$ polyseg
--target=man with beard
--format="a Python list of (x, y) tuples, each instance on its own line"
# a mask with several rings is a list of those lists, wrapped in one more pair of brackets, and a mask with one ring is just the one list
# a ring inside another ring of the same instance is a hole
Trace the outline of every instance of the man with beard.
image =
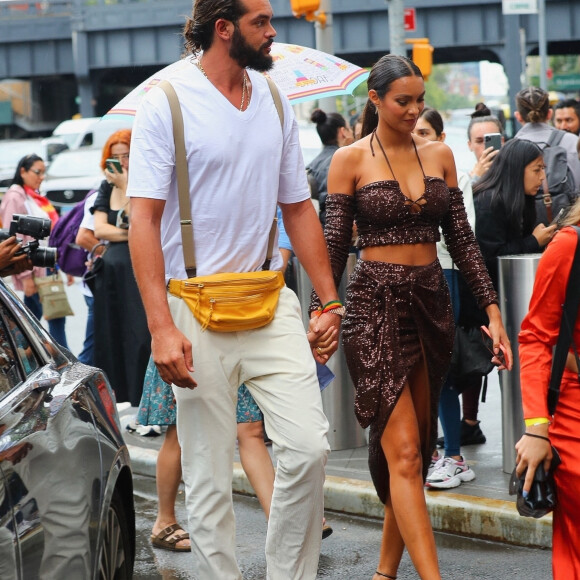
[[(154, 88), (144, 98), (134, 121), (128, 194), (131, 198), (131, 225), (129, 237), (132, 258), (152, 337), (152, 353), (163, 380), (172, 384), (177, 403), (177, 430), (180, 439), (195, 579), (241, 580), (242, 576), (235, 558), (235, 528), (231, 492), (236, 425), (236, 392), (243, 381), (261, 408), (278, 461), (266, 543), (267, 575), (272, 580), (315, 579), (322, 533), (324, 467), (329, 449), (326, 436), (328, 424), (323, 412), (314, 359), (323, 364), (336, 349), (343, 308), (338, 301), (321, 227), (311, 201), (299, 143), (297, 124), (288, 101), (282, 97), (283, 127), (263, 72), (272, 67), (270, 47), (276, 33), (271, 23), (272, 9), (268, 0), (197, 0), (184, 30), (189, 64), (169, 79), (177, 94), (184, 119), (186, 149), (197, 275), (256, 272), (264, 265), (269, 233), (278, 202), (294, 250), (326, 307), (304, 333), (298, 300), (292, 291), (282, 287), (273, 321), (257, 329), (237, 332), (204, 331), (184, 301), (173, 293), (175, 282), (187, 279), (182, 246), (171, 113), (164, 92)], [(282, 267), (279, 254), (272, 257), (271, 271)]]

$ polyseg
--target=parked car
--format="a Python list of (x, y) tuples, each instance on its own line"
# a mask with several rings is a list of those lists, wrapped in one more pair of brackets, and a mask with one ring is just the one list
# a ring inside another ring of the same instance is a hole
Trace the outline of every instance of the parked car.
[(41, 578), (111, 580), (128, 580), (132, 578), (135, 549), (135, 521), (132, 476), (128, 451), (124, 443), (113, 392), (102, 370), (79, 363), (70, 352), (57, 345), (4, 282), (0, 280), (0, 579), (33, 580)]
[(12, 183), (19, 160), (26, 155), (34, 153), (40, 156), (48, 166), (59, 153), (68, 148), (64, 141), (54, 137), (49, 138), (37, 139), (0, 140), (0, 193), (5, 192)]
[(83, 147), (103, 147), (105, 143), (111, 134), (120, 129), (131, 128), (133, 120), (131, 116), (124, 118), (104, 118), (96, 117), (73, 119), (66, 120), (59, 124), (53, 131), (53, 136), (61, 139), (65, 141), (71, 150), (77, 149)]
[(46, 196), (57, 209), (70, 208), (84, 199), (89, 191), (98, 187), (104, 177), (99, 165), (102, 154), (101, 149), (89, 148), (82, 148), (77, 150), (66, 151), (58, 155), (48, 169), (40, 190), (42, 194)]

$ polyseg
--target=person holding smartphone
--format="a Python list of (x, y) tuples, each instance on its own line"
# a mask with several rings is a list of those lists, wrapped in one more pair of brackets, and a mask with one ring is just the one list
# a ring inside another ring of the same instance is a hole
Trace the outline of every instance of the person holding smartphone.
[[(468, 138), (467, 146), (473, 153), (476, 159), (476, 163), (469, 172), (473, 184), (489, 169), (499, 150), (504, 141), (503, 136), (503, 127), (499, 119), (491, 114), (491, 112), (486, 106), (482, 106), (472, 114), (467, 130)], [(498, 134), (501, 136), (499, 148), (497, 145), (497, 138), (492, 145), (489, 139), (486, 140), (485, 135)]]
[(542, 224), (535, 225), (536, 213), (534, 198), (545, 177), (545, 170), (542, 151), (534, 142), (516, 138), (503, 146), (489, 170), (473, 188), (476, 217), (475, 233), (495, 287), (498, 288), (498, 256), (513, 254), (540, 253), (556, 232), (556, 225), (546, 226)]
[(100, 240), (109, 242), (102, 258), (103, 266), (95, 280), (94, 305), (94, 364), (106, 371), (119, 403), (129, 401), (132, 406), (138, 406), (141, 398), (143, 383), (150, 354), (150, 338), (143, 307), (131, 264), (128, 242), (128, 231), (130, 215), (129, 199), (126, 194), (128, 177), (131, 130), (123, 129), (112, 134), (103, 148), (101, 167), (105, 175), (93, 207), (94, 218), (94, 236)]

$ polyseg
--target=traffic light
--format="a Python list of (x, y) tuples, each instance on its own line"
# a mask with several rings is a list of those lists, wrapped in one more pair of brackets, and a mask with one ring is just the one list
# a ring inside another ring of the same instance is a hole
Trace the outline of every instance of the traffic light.
[(308, 20), (315, 20), (314, 13), (318, 11), (320, 7), (320, 0), (290, 0), (291, 8), (293, 13), (296, 17), (300, 17), (304, 16)]
[(422, 73), (425, 80), (427, 80), (432, 71), (432, 64), (434, 47), (429, 44), (428, 39), (418, 39), (425, 42), (413, 42), (412, 57), (413, 62), (418, 66)]

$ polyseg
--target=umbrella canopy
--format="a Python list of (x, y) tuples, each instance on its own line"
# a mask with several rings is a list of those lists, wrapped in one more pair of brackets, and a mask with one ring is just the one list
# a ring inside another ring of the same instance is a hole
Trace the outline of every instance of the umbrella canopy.
[[(274, 61), (274, 67), (266, 74), (274, 80), (282, 93), (286, 95), (292, 104), (328, 97), (351, 94), (354, 89), (368, 78), (368, 71), (340, 58), (312, 48), (275, 42), (270, 50)], [(175, 62), (155, 73), (135, 88), (107, 113), (103, 118), (134, 116), (138, 105), (143, 96), (154, 86), (180, 69), (188, 66), (184, 59)]]

